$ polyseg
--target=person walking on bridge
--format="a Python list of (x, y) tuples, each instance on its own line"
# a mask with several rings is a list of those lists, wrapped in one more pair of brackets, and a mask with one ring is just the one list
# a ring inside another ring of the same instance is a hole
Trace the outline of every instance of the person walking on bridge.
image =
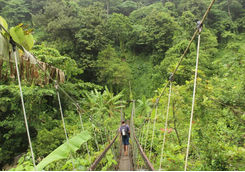
[(129, 126), (124, 122), (126, 121), (122, 121), (122, 124), (120, 128), (120, 132), (122, 137), (122, 141), (124, 146), (124, 155), (127, 156), (128, 154), (129, 136), (130, 138), (130, 130)]

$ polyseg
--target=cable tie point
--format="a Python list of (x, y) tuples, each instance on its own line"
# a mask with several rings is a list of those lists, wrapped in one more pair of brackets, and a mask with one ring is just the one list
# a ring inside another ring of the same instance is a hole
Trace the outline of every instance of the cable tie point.
[(199, 32), (200, 33), (201, 33), (203, 25), (204, 24), (200, 22), (202, 21), (197, 21), (197, 28)]
[(174, 80), (173, 75), (173, 73), (171, 73), (169, 79), (170, 83), (171, 82)]

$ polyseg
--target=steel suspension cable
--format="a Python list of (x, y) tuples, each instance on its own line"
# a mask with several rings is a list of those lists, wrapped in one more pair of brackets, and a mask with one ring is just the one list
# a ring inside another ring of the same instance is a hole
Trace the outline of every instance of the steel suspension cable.
[[(61, 103), (60, 97), (58, 89), (58, 87), (55, 83), (55, 86), (57, 94), (59, 105), (61, 117), (63, 125), (63, 127), (66, 139), (68, 146), (69, 148), (70, 144), (69, 146), (69, 141), (68, 137), (65, 123), (64, 116)], [(72, 159), (72, 164), (74, 170), (74, 163)], [(72, 155), (71, 157), (73, 158)]]
[(60, 112), (63, 125), (63, 127), (65, 135), (67, 142), (69, 140), (67, 134), (66, 126), (65, 125), (64, 117), (62, 107), (60, 97), (58, 89), (58, 87), (59, 86), (55, 85), (56, 90), (59, 104)]
[(115, 141), (119, 134), (118, 130), (117, 129), (117, 133), (115, 137), (114, 138), (104, 150), (93, 163), (88, 170), (90, 171), (94, 171), (94, 170), (101, 160), (106, 154), (109, 149), (110, 149), (112, 145)]
[(16, 52), (16, 46), (13, 44), (12, 43), (13, 47), (13, 51), (15, 59), (15, 63), (16, 67), (17, 75), (19, 86), (21, 100), (22, 106), (24, 117), (25, 125), (27, 133), (28, 140), (29, 144), (32, 157), (33, 164), (35, 171), (37, 171), (36, 167), (34, 154), (33, 151), (32, 144), (30, 136), (29, 128), (28, 124), (27, 119), (25, 108), (24, 100), (22, 90), (20, 77), (19, 72), (17, 57)]
[[(142, 126), (139, 126), (140, 133), (139, 138), (139, 144), (142, 145), (143, 141), (144, 136), (143, 138), (143, 136), (145, 131), (145, 127), (146, 121), (145, 119)], [(138, 157), (137, 162), (137, 169), (139, 167), (139, 163), (140, 159)]]
[(192, 124), (194, 109), (195, 101), (196, 85), (197, 81), (198, 65), (199, 56), (200, 40), (200, 33), (199, 31), (198, 40), (197, 50), (196, 65), (195, 73), (194, 86), (193, 91), (192, 106), (191, 112), (190, 123), (188, 138), (187, 150), (186, 153), (185, 166), (184, 170), (186, 171), (187, 169), (188, 161), (188, 157), (190, 144), (191, 134), (192, 128)]
[[(138, 154), (139, 156), (139, 152), (137, 148), (136, 141), (133, 139), (134, 140), (133, 145), (133, 151), (134, 157), (133, 155), (134, 160), (134, 164), (137, 169), (138, 166), (138, 162), (139, 158)], [(133, 117), (131, 118), (134, 118), (135, 114), (135, 100), (133, 103)], [(137, 133), (141, 132), (138, 130), (136, 134), (136, 132), (135, 127), (133, 133), (134, 131), (133, 136), (134, 137), (135, 136), (136, 138), (137, 134)], [(134, 128), (135, 126), (134, 127), (134, 122), (132, 119), (132, 124)], [(138, 135), (140, 135), (139, 133)]]
[[(141, 134), (139, 140), (139, 144), (142, 145), (143, 141), (144, 136), (143, 138), (143, 136), (145, 131), (145, 127), (146, 121), (145, 119), (142, 127), (142, 131), (140, 127), (140, 130), (141, 131), (140, 134)], [(137, 163), (139, 168), (139, 163), (140, 159), (138, 158)]]
[[(77, 104), (74, 105), (77, 107), (77, 111), (79, 115), (81, 125), (82, 129), (82, 131), (86, 131), (84, 129), (84, 127), (81, 115), (81, 111), (79, 109), (79, 105)], [(91, 158), (90, 153), (88, 148), (88, 144), (86, 140), (86, 146), (87, 152), (89, 156), (89, 160), (91, 161)]]
[(143, 135), (144, 131), (143, 132), (145, 124), (146, 120), (145, 120), (144, 119), (143, 124), (139, 125), (139, 127), (135, 129), (137, 129), (139, 134), (137, 136), (139, 139), (138, 140), (140, 144), (142, 140), (141, 139)]
[[(173, 78), (174, 80), (174, 76), (178, 69), (180, 65), (187, 53), (191, 45), (199, 31), (197, 28), (193, 35), (191, 39), (188, 44), (188, 45), (183, 54), (182, 54), (178, 63), (176, 66), (175, 70), (172, 72)], [(202, 18), (201, 22), (200, 20), (200, 25), (204, 25), (203, 24), (207, 16), (215, 1), (216, 0), (212, 0), (210, 4), (203, 17)], [(161, 92), (159, 96), (159, 100), (160, 99), (167, 87), (170, 82), (169, 80), (165, 85)], [(157, 104), (160, 102), (156, 102)]]
[(123, 112), (122, 105), (121, 103), (120, 113), (121, 117), (121, 123), (124, 119)]
[[(143, 148), (144, 144), (144, 135), (146, 134), (142, 134), (142, 136), (141, 143), (140, 143), (142, 146)], [(143, 127), (143, 133), (145, 133), (145, 131), (147, 128), (147, 126), (146, 126), (148, 123), (147, 124), (145, 122), (145, 126)], [(143, 165), (143, 163), (140, 168), (141, 170)]]
[(136, 158), (135, 165), (137, 170), (139, 167), (139, 161), (140, 157), (139, 154), (139, 150), (137, 148), (136, 142), (135, 144), (136, 156), (135, 160)]
[(144, 121), (142, 128), (143, 129), (139, 131), (141, 131), (140, 134), (139, 138), (140, 136), (139, 140), (139, 143), (142, 144), (144, 132), (145, 132), (145, 125), (146, 121)]
[[(130, 125), (132, 135), (133, 143), (133, 162), (136, 162), (135, 159), (137, 156), (134, 150), (139, 151), (140, 151), (140, 153), (145, 162), (145, 163), (151, 171), (155, 171), (154, 168), (147, 157), (142, 148), (141, 145), (140, 145), (135, 133), (134, 121), (135, 107), (135, 100), (132, 100), (133, 103), (131, 116)], [(137, 148), (139, 149), (136, 149)]]
[(95, 143), (98, 151), (99, 151), (99, 147), (97, 139), (96, 130), (95, 131), (97, 122), (93, 117), (93, 116), (90, 115), (89, 118), (91, 123), (93, 135), (94, 135)]
[(157, 102), (156, 100), (157, 104), (155, 110), (155, 115), (153, 127), (152, 139), (151, 140), (150, 150), (149, 161), (151, 159), (152, 149), (153, 142), (155, 131), (155, 126), (157, 117), (158, 105), (159, 100), (157, 97)]
[[(111, 148), (111, 151), (113, 155), (114, 160), (117, 161), (116, 157), (115, 148), (116, 150), (115, 145), (114, 143)], [(110, 143), (113, 139), (113, 133), (115, 132), (111, 131), (110, 134), (111, 132), (110, 137)]]
[(93, 131), (95, 139), (96, 146), (98, 151), (100, 150), (99, 147), (97, 139), (97, 136), (95, 131), (95, 127), (93, 127)]
[(169, 91), (168, 103), (166, 116), (165, 123), (165, 127), (163, 141), (161, 152), (161, 156), (160, 161), (159, 169), (161, 172), (161, 168), (162, 162), (163, 154), (165, 143), (166, 134), (167, 130), (168, 122), (169, 109), (170, 105), (171, 94), (172, 86), (172, 82), (170, 82)]
[[(187, 53), (190, 47), (196, 36), (199, 32), (199, 29), (197, 28), (188, 44), (188, 45), (183, 54), (182, 54), (178, 63), (176, 66), (175, 70), (172, 73), (172, 77), (174, 81), (174, 76), (178, 69), (180, 65)], [(212, 0), (202, 19), (199, 24), (201, 27), (203, 24), (203, 23), (207, 16), (215, 1), (216, 0)], [(161, 92), (160, 93), (159, 98), (158, 96), (158, 100), (160, 100), (160, 98), (161, 98), (163, 94), (170, 82), (170, 79), (165, 85)], [(154, 106), (156, 109), (157, 111), (157, 108), (159, 101), (156, 101), (156, 104), (155, 102)], [(150, 156), (151, 158), (152, 143), (151, 141)], [(153, 129), (153, 135), (154, 137), (154, 128)], [(154, 126), (155, 126), (155, 120), (154, 122)], [(152, 139), (153, 142), (153, 137)]]
[(105, 128), (104, 131), (103, 131), (103, 127), (102, 129), (100, 129), (101, 134), (100, 135), (101, 142), (102, 144), (106, 143), (106, 140), (104, 141), (102, 134), (104, 132), (105, 134), (106, 132)]
[[(111, 131), (109, 128), (108, 129), (107, 128), (105, 129), (105, 133), (107, 135), (107, 139), (109, 141), (111, 140), (111, 137), (110, 137), (111, 135), (110, 135), (110, 131)], [(103, 133), (101, 132), (101, 136), (103, 136)], [(102, 130), (101, 130), (102, 131)]]
[(145, 139), (144, 150), (143, 148), (144, 152), (146, 148), (146, 145), (148, 137), (149, 131), (150, 119), (149, 119), (151, 115), (152, 111), (148, 114), (148, 121), (146, 135)]
[[(130, 126), (131, 134), (129, 134), (133, 137), (137, 134), (135, 132), (134, 122), (135, 108), (135, 100), (132, 100), (133, 104), (132, 105), (132, 110), (131, 115)], [(133, 158), (131, 159), (133, 159), (133, 163), (135, 163), (136, 155), (135, 150), (136, 152), (135, 140), (133, 139), (132, 149), (133, 151), (132, 150), (133, 154)]]
[(142, 131), (139, 129), (141, 128), (135, 128), (138, 130), (136, 135), (137, 137), (138, 139), (139, 137), (139, 142), (141, 137)]

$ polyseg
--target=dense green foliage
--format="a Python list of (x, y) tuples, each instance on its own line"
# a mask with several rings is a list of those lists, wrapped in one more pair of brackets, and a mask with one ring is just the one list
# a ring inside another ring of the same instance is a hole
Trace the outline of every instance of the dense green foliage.
[[(152, 105), (174, 69), (186, 47), (196, 27), (196, 21), (200, 20), (211, 0), (103, 0), (57, 0), (53, 1), (43, 0), (0, 0), (0, 16), (6, 19), (15, 41), (21, 44), (35, 55), (38, 59), (63, 70), (66, 76), (66, 81), (61, 87), (77, 100), (83, 110), (82, 115), (85, 130), (93, 137), (87, 142), (91, 157), (91, 161), (84, 144), (76, 151), (70, 154), (65, 161), (55, 161), (46, 166), (44, 170), (85, 170), (111, 139), (119, 125), (121, 106), (125, 106), (127, 101), (132, 98), (136, 99), (136, 108), (135, 126), (144, 134), (137, 134), (149, 157), (155, 110)], [(201, 36), (200, 58), (198, 76), (198, 81), (188, 170), (245, 170), (245, 144), (244, 140), (245, 130), (244, 126), (245, 118), (245, 6), (244, 0), (216, 0), (205, 22)], [(163, 157), (163, 170), (183, 170), (186, 148), (192, 97), (196, 50), (196, 38), (175, 76), (171, 101), (168, 132)], [(33, 82), (22, 81), (24, 97), (33, 146), (37, 164), (65, 142), (65, 138), (55, 89), (52, 84), (39, 87)], [(27, 170), (33, 168), (29, 151), (17, 83), (15, 79), (7, 77), (10, 73), (8, 63), (4, 62), (0, 68), (0, 167), (11, 163), (17, 155), (24, 154), (19, 160), (19, 164), (15, 170)], [(160, 102), (156, 124), (151, 161), (156, 169), (159, 168), (167, 101), (167, 89)], [(82, 131), (79, 115), (73, 103), (61, 92), (61, 100), (69, 138), (76, 135)], [(117, 155), (115, 150), (110, 150), (107, 155), (98, 166), (97, 170), (112, 170), (116, 162)], [(126, 107), (125, 112), (126, 119), (130, 118), (131, 105)], [(149, 135), (146, 134), (147, 125), (143, 121), (150, 121)], [(35, 40), (35, 46), (33, 43), (32, 34)], [(143, 165), (143, 160), (138, 162)]]

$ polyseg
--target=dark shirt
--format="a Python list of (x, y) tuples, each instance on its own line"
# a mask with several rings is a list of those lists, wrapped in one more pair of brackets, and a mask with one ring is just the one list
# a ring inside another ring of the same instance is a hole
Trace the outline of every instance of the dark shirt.
[(128, 125), (126, 124), (127, 125), (123, 125), (120, 127), (120, 131), (122, 135), (122, 130), (125, 126), (126, 130), (126, 135), (129, 135), (130, 129)]

